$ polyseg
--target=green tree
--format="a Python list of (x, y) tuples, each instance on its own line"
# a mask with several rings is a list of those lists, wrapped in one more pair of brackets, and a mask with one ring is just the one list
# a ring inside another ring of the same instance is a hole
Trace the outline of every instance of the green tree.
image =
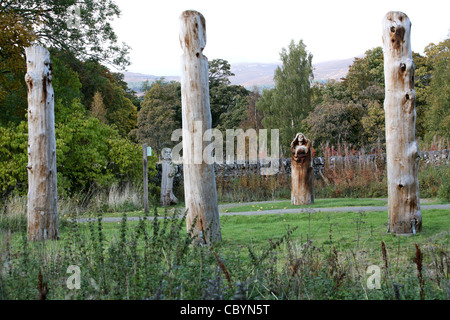
[(209, 62), (209, 82), (210, 88), (222, 84), (228, 85), (231, 83), (229, 79), (230, 76), (234, 76), (235, 74), (231, 72), (231, 66), (227, 60), (221, 59), (214, 59)]
[(251, 128), (257, 131), (263, 128), (262, 121), (262, 114), (260, 110), (258, 110), (257, 105), (258, 100), (262, 97), (256, 85), (253, 89), (249, 94), (247, 98), (247, 106), (245, 110), (245, 117), (241, 124), (242, 128), (245, 129)]
[(118, 40), (111, 25), (111, 20), (120, 15), (120, 10), (113, 0), (86, 0), (82, 1), (72, 0), (6, 0), (0, 2), (0, 12), (14, 17), (18, 21), (24, 21), (26, 25), (26, 30), (34, 35), (36, 43), (74, 53), (81, 59), (93, 58), (100, 61), (123, 67), (129, 65), (128, 57), (129, 47), (125, 44), (118, 44)]
[(430, 93), (430, 86), (432, 75), (432, 65), (427, 57), (413, 52), (413, 59), (415, 67), (414, 80), (415, 78), (416, 108), (417, 117), (416, 120), (416, 136), (423, 138), (426, 132), (425, 115), (428, 108), (428, 97)]
[(26, 89), (24, 78), (26, 67), (23, 57), (24, 50), (23, 48), (29, 46), (35, 38), (32, 27), (28, 20), (24, 18), (17, 13), (5, 9), (6, 4), (2, 1), (0, 4), (0, 96), (0, 125), (6, 125), (10, 122), (17, 124), (24, 119), (27, 104)]
[[(121, 134), (125, 135), (136, 126), (137, 107), (139, 102), (134, 92), (129, 89), (123, 79), (123, 74), (110, 72), (102, 63), (122, 68), (130, 64), (127, 57), (129, 48), (125, 44), (119, 45), (115, 34), (110, 24), (111, 20), (119, 15), (120, 11), (114, 1), (110, 0), (105, 1), (91, 0), (78, 1), (74, 0), (0, 0), (0, 24), (2, 31), (0, 35), (0, 125), (16, 125), (25, 118), (27, 103), (27, 92), (24, 80), (25, 71), (24, 48), (32, 43), (41, 44), (49, 48), (54, 66), (54, 76), (70, 86), (58, 86), (55, 79), (55, 111), (59, 110), (61, 104), (70, 105), (75, 97), (80, 100), (89, 109), (95, 92), (100, 91), (105, 99), (105, 104), (108, 110), (108, 119), (115, 122)], [(67, 79), (82, 83), (81, 96), (76, 83), (67, 83)], [(109, 86), (109, 96), (104, 93), (105, 86)], [(75, 13), (71, 10), (75, 8), (79, 8)], [(72, 76), (77, 73), (77, 77)]]
[(152, 85), (151, 89), (146, 92), (138, 115), (137, 128), (131, 132), (139, 143), (146, 143), (154, 149), (156, 153), (160, 153), (163, 147), (172, 145), (171, 139), (171, 135), (174, 129), (181, 128), (181, 123), (177, 121), (177, 109), (181, 109), (181, 91), (179, 90), (180, 84), (176, 82), (166, 83), (161, 81), (157, 81)]
[(362, 129), (361, 120), (363, 112), (361, 105), (351, 102), (347, 104), (337, 101), (333, 103), (318, 105), (308, 116), (304, 121), (303, 125), (307, 128), (308, 138), (314, 141), (315, 148), (319, 149), (320, 145), (326, 143), (335, 144), (345, 142), (355, 145), (360, 145), (361, 136), (360, 135)]
[(304, 126), (301, 121), (305, 119), (312, 108), (311, 101), (312, 96), (311, 83), (313, 79), (312, 64), (312, 55), (307, 52), (305, 43), (301, 40), (297, 45), (293, 40), (287, 48), (283, 48), (280, 54), (282, 66), (277, 68), (274, 75), (275, 88), (270, 90), (264, 90), (262, 96), (257, 105), (263, 114), (262, 123), (266, 129), (280, 129), (280, 145), (284, 146), (288, 146), (296, 133), (303, 130)]
[(106, 118), (109, 124), (116, 126), (122, 136), (127, 136), (130, 131), (136, 128), (137, 118), (137, 107), (129, 97), (132, 93), (128, 88), (122, 77), (112, 72), (105, 66), (94, 60), (81, 61), (69, 53), (61, 53), (60, 56), (65, 62), (69, 69), (77, 74), (81, 85), (81, 103), (89, 110), (92, 105), (95, 93), (100, 91), (106, 111)]
[(101, 96), (100, 92), (97, 91), (94, 95), (93, 101), (91, 105), (91, 113), (93, 117), (97, 118), (100, 122), (105, 123), (107, 123), (106, 114), (106, 109), (104, 105), (102, 96)]
[(365, 56), (362, 58), (355, 58), (346, 76), (343, 80), (343, 84), (347, 87), (347, 91), (352, 97), (355, 102), (366, 100), (365, 106), (367, 106), (369, 101), (373, 100), (373, 95), (370, 93), (378, 93), (376, 99), (380, 98), (379, 93), (384, 91), (384, 60), (382, 47), (377, 47), (365, 52)]
[(0, 194), (6, 195), (15, 190), (20, 193), (25, 193), (27, 189), (27, 167), (28, 157), (26, 152), (28, 143), (28, 129), (27, 122), (23, 121), (18, 125), (19, 126), (6, 128), (0, 126)]
[(212, 128), (227, 129), (238, 127), (241, 119), (242, 107), (239, 103), (242, 103), (242, 98), (247, 96), (249, 92), (243, 86), (235, 85), (231, 85), (229, 77), (234, 75), (231, 71), (231, 67), (227, 60), (220, 59), (214, 59), (209, 64), (209, 78), (210, 100), (210, 105), (212, 121)]
[(352, 98), (350, 94), (347, 90), (347, 88), (342, 81), (339, 81), (331, 79), (324, 83), (314, 83), (312, 88), (313, 92), (312, 105), (315, 107), (321, 104), (326, 103), (331, 103), (338, 102), (346, 103), (351, 102)]
[(367, 109), (367, 113), (363, 116), (361, 120), (364, 138), (364, 140), (370, 145), (375, 146), (379, 141), (383, 147), (385, 144), (385, 114), (383, 106), (376, 100), (371, 102), (370, 102)]
[(432, 64), (432, 75), (429, 94), (427, 97), (428, 107), (425, 117), (427, 131), (425, 136), (427, 140), (431, 140), (435, 134), (445, 138), (450, 137), (450, 63), (450, 37), (437, 45), (431, 44), (424, 50)]

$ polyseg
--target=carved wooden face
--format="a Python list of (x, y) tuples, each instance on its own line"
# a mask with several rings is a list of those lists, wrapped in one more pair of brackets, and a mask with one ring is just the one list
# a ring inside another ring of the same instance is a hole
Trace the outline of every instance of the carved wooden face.
[(298, 133), (295, 138), (291, 144), (291, 146), (292, 160), (299, 163), (304, 163), (308, 156), (308, 141), (306, 137), (301, 133)]
[(172, 152), (170, 148), (163, 148), (162, 151), (162, 159), (165, 160), (172, 160)]

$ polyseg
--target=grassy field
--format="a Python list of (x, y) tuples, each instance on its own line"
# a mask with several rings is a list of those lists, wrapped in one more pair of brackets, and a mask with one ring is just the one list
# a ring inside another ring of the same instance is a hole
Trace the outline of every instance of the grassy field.
[(340, 198), (334, 199), (315, 199), (314, 204), (308, 205), (292, 205), (290, 200), (283, 201), (271, 202), (264, 203), (250, 204), (243, 205), (235, 204), (231, 207), (224, 206), (223, 212), (241, 212), (262, 211), (267, 210), (307, 208), (323, 208), (344, 207), (367, 206), (386, 206), (388, 202), (384, 199), (362, 199)]
[(386, 233), (387, 227), (387, 211), (375, 212), (315, 212), (311, 209), (308, 213), (246, 216), (235, 215), (221, 217), (221, 225), (224, 242), (230, 245), (236, 245), (249, 243), (260, 244), (266, 242), (268, 238), (279, 238), (285, 233), (288, 227), (298, 229), (292, 234), (293, 239), (300, 241), (312, 240), (319, 246), (332, 244), (345, 248), (357, 248), (358, 245), (373, 248), (378, 247), (382, 241), (390, 245), (396, 245), (399, 238), (402, 243), (406, 245), (417, 243), (424, 243), (440, 237), (444, 242), (450, 240), (450, 225), (449, 210), (423, 209), (423, 220), (424, 226), (422, 231), (411, 237), (399, 237)]
[[(316, 199), (313, 205), (292, 205), (290, 200), (286, 200), (268, 201), (248, 203), (219, 203), (219, 211), (225, 213), (262, 211), (269, 210), (297, 209), (316, 208), (350, 207), (365, 206), (387, 206), (387, 199), (381, 198), (327, 198), (323, 199)], [(103, 217), (120, 217), (124, 214), (129, 217), (142, 217), (145, 215), (143, 210), (131, 210), (123, 212), (119, 211), (115, 212), (109, 212), (107, 211), (102, 213)], [(157, 207), (157, 212), (159, 216), (164, 215), (164, 213), (171, 213), (175, 210), (183, 210), (185, 205), (184, 202), (180, 202), (179, 204), (165, 208), (161, 207)], [(420, 205), (437, 204), (444, 204), (448, 202), (437, 199), (423, 199), (423, 203)], [(79, 217), (95, 217), (99, 212), (85, 212), (87, 213), (80, 214)], [(153, 216), (155, 211), (150, 209), (149, 216)], [(65, 217), (69, 217), (68, 213)]]
[[(61, 218), (60, 240), (43, 243), (27, 243), (24, 220), (17, 220), (12, 233), (0, 231), (0, 296), (7, 299), (38, 299), (36, 285), (39, 271), (50, 288), (46, 299), (234, 299), (241, 297), (255, 299), (448, 299), (450, 260), (449, 254), (450, 228), (449, 210), (426, 209), (423, 205), (423, 230), (415, 235), (399, 236), (387, 233), (387, 211), (375, 212), (315, 212), (314, 207), (369, 206), (387, 205), (384, 199), (318, 199), (314, 205), (300, 213), (253, 215), (222, 215), (220, 221), (223, 241), (213, 246), (192, 246), (184, 220), (178, 218), (178, 211), (164, 219), (113, 222), (99, 221), (87, 223), (75, 223)], [(82, 290), (72, 291), (65, 287), (68, 265), (78, 265), (83, 272)], [(368, 290), (366, 282), (367, 278), (366, 269), (372, 265), (378, 266), (382, 274), (380, 290)], [(247, 204), (227, 209), (246, 211), (271, 209), (275, 206), (289, 207), (289, 202), (275, 203), (269, 202), (253, 206)], [(126, 217), (122, 212), (116, 215)]]

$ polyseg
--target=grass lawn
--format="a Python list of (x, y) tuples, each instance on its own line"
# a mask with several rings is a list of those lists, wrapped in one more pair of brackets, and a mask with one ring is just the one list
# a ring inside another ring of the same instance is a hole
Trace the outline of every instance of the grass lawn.
[(402, 243), (407, 244), (426, 242), (435, 238), (441, 238), (446, 241), (450, 240), (450, 210), (423, 209), (423, 229), (414, 236), (406, 237), (387, 234), (387, 221), (388, 215), (387, 211), (358, 213), (359, 212), (323, 212), (244, 216), (237, 215), (221, 217), (221, 223), (223, 242), (230, 245), (249, 244), (265, 244), (269, 238), (279, 238), (286, 233), (287, 228), (299, 227), (293, 234), (293, 238), (304, 242), (308, 239), (319, 245), (327, 245), (331, 244), (344, 248), (363, 246), (378, 247), (383, 240), (388, 245), (397, 245), (400, 237)]
[[(280, 214), (250, 215), (222, 215), (220, 219), (222, 241), (213, 247), (214, 255), (208, 252), (208, 247), (191, 247), (182, 263), (177, 263), (176, 257), (182, 250), (186, 232), (185, 221), (176, 218), (143, 222), (134, 221), (81, 223), (72, 226), (62, 219), (60, 230), (60, 241), (47, 241), (44, 251), (41, 243), (29, 243), (25, 252), (21, 235), (26, 234), (26, 224), (21, 226), (22, 233), (16, 232), (10, 236), (0, 232), (0, 244), (10, 241), (8, 246), (0, 245), (0, 249), (13, 250), (12, 257), (17, 260), (11, 277), (3, 279), (8, 296), (36, 299), (37, 267), (45, 263), (46, 278), (50, 281), (51, 299), (63, 299), (71, 294), (80, 294), (81, 300), (92, 297), (114, 299), (153, 297), (157, 289), (165, 293), (164, 298), (176, 297), (180, 299), (199, 298), (203, 289), (226, 268), (230, 272), (232, 281), (243, 279), (249, 280), (249, 296), (267, 299), (272, 297), (265, 284), (269, 284), (275, 289), (280, 285), (277, 297), (284, 299), (284, 293), (294, 288), (288, 297), (298, 299), (298, 278), (291, 275), (292, 262), (299, 261), (303, 263), (301, 269), (305, 273), (302, 282), (307, 293), (303, 298), (338, 299), (348, 298), (392, 299), (392, 283), (399, 283), (403, 286), (402, 297), (406, 299), (418, 299), (418, 285), (414, 262), (417, 244), (422, 251), (426, 275), (426, 296), (445, 299), (446, 281), (437, 286), (433, 273), (439, 265), (438, 259), (448, 255), (450, 235), (450, 210), (427, 209), (422, 207), (423, 229), (415, 235), (401, 236), (386, 233), (388, 216), (387, 211), (347, 212), (314, 212), (314, 207), (307, 212)], [(389, 267), (389, 278), (384, 278), (384, 290), (363, 291), (358, 275), (364, 277), (367, 265), (385, 266), (380, 245), (385, 242)], [(67, 280), (66, 268), (73, 263), (82, 267), (84, 279), (109, 280), (102, 284), (109, 289), (104, 292), (96, 291), (95, 286), (83, 282), (84, 291), (71, 292), (60, 284)], [(151, 239), (136, 236), (142, 227), (152, 236), (156, 223), (160, 242), (153, 244)], [(335, 201), (337, 206), (368, 205), (367, 199), (346, 200), (350, 202)], [(268, 251), (278, 256), (276, 264), (272, 265), (272, 256), (266, 256), (264, 264), (254, 263), (253, 254), (262, 258)], [(334, 272), (345, 272), (347, 285), (337, 288)], [(270, 248), (270, 240), (276, 242), (294, 228), (296, 230), (276, 248)], [(231, 298), (237, 288), (234, 282), (226, 297)], [(182, 296), (176, 289), (182, 286), (187, 290)], [(439, 276), (445, 280), (445, 267)], [(375, 199), (373, 204), (378, 205), (383, 200)], [(222, 289), (228, 290), (223, 278)], [(328, 205), (333, 206), (333, 200), (328, 200)], [(276, 273), (272, 275), (267, 273), (269, 269)]]
[[(219, 203), (219, 211), (225, 213), (263, 211), (268, 210), (272, 210), (312, 208), (352, 207), (359, 206), (387, 206), (387, 200), (380, 198), (328, 198), (324, 199), (316, 199), (313, 205), (292, 205), (290, 200), (267, 201), (263, 202), (245, 203)], [(106, 212), (102, 213), (103, 217), (121, 217), (124, 213), (129, 217), (144, 217), (144, 210), (139, 210), (137, 211), (131, 211), (123, 212), (119, 211), (115, 212)], [(180, 210), (180, 214), (185, 206), (184, 202), (180, 202), (179, 204), (165, 208), (161, 207), (157, 207), (157, 212), (159, 216), (163, 216), (165, 212), (170, 213), (174, 212), (174, 210)], [(421, 205), (425, 206), (428, 204), (445, 204), (448, 202), (436, 199), (423, 199)], [(98, 213), (92, 212), (79, 215), (79, 217), (96, 217)], [(154, 216), (154, 209), (150, 208), (149, 216)]]
[[(251, 215), (237, 215), (221, 216), (220, 220), (223, 240), (221, 246), (237, 249), (250, 245), (259, 246), (268, 244), (268, 239), (277, 239), (285, 235), (288, 228), (298, 227), (291, 237), (295, 240), (304, 242), (308, 239), (320, 246), (334, 245), (343, 249), (361, 247), (379, 248), (382, 240), (388, 246), (398, 246), (399, 242), (403, 245), (412, 245), (416, 243), (424, 243), (438, 239), (447, 243), (450, 239), (450, 210), (422, 208), (423, 222), (423, 229), (414, 236), (407, 237), (387, 234), (388, 211), (369, 212), (314, 212), (314, 207), (368, 206), (373, 205), (379, 206), (386, 205), (386, 201), (379, 199), (320, 199), (312, 206), (306, 206), (312, 208), (310, 212), (279, 214)], [(233, 212), (246, 211), (270, 210), (274, 207), (293, 208), (283, 202), (282, 205), (270, 203), (255, 206), (249, 205), (228, 209)], [(103, 228), (107, 237), (114, 236), (119, 232), (120, 222), (103, 222)], [(139, 222), (126, 222), (129, 226), (134, 227)], [(135, 212), (131, 212), (126, 216), (136, 216)], [(121, 217), (124, 213), (118, 213), (115, 217)]]
[(384, 199), (363, 199), (341, 198), (334, 199), (316, 199), (314, 204), (308, 205), (292, 205), (290, 200), (285, 201), (254, 204), (248, 204), (240, 206), (232, 207), (228, 207), (222, 210), (224, 212), (238, 212), (271, 210), (282, 209), (310, 208), (321, 208), (342, 207), (365, 206), (386, 206), (388, 202)]

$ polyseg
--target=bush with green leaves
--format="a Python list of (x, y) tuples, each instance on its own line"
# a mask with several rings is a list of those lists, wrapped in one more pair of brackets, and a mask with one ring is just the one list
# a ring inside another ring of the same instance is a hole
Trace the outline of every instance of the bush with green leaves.
[[(55, 130), (59, 195), (71, 194), (75, 192), (86, 191), (93, 187), (101, 188), (110, 186), (119, 183), (126, 183), (139, 184), (142, 174), (142, 148), (120, 135), (115, 127), (102, 123), (96, 118), (88, 116), (82, 105), (75, 98), (71, 106), (71, 115), (56, 125)], [(18, 127), (0, 128), (0, 174), (1, 190), (4, 196), (14, 191), (20, 194), (25, 195), (27, 188), (27, 151), (28, 135), (27, 122), (22, 122)], [(156, 174), (156, 157), (149, 157), (149, 178)]]
[(0, 194), (8, 194), (12, 191), (15, 190), (21, 193), (25, 192), (27, 188), (27, 173), (26, 169), (28, 158), (26, 153), (28, 141), (27, 122), (21, 122), (19, 126), (5, 128), (0, 126)]

